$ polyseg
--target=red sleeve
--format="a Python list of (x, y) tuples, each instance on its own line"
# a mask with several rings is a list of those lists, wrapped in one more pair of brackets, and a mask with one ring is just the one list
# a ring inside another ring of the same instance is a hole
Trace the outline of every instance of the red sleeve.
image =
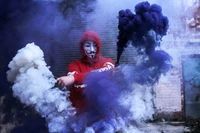
[(102, 57), (102, 59), (101, 68), (105, 68), (105, 67), (110, 69), (114, 68), (115, 65), (113, 64), (115, 64), (113, 60), (110, 58), (106, 58)]
[[(74, 73), (73, 75), (75, 80), (75, 84), (82, 84), (85, 78), (87, 73), (80, 70), (84, 70), (84, 67), (86, 67), (77, 60), (78, 61), (75, 61), (69, 64), (68, 68), (67, 72), (68, 70), (68, 74), (73, 73)], [(100, 71), (98, 72), (108, 70), (114, 68), (114, 61), (110, 58), (106, 58), (102, 57), (100, 61), (98, 61), (100, 62), (96, 64), (97, 67), (99, 63), (100, 64), (100, 68), (96, 68), (96, 69), (96, 71)], [(91, 71), (95, 71), (95, 70), (91, 70)]]
[(110, 58), (104, 58), (105, 60), (105, 62), (109, 62), (113, 64), (114, 66), (115, 62)]
[(84, 79), (86, 74), (85, 73), (81, 73), (80, 69), (81, 71), (80, 67), (82, 67), (77, 63), (79, 62), (75, 61), (70, 64), (69, 65), (67, 71), (68, 74), (71, 73), (75, 72), (73, 76), (74, 76), (75, 82), (75, 84), (82, 84), (82, 83)]

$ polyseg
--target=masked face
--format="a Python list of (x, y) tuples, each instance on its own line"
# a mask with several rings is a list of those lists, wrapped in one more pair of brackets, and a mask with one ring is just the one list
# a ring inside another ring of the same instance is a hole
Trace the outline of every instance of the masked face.
[(83, 47), (84, 51), (88, 58), (94, 58), (96, 54), (97, 50), (97, 45), (92, 41), (86, 41), (83, 43)]

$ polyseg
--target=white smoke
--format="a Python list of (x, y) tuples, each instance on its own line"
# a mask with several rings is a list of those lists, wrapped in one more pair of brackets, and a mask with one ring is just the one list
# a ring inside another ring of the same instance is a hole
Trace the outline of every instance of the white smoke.
[[(124, 116), (116, 115), (114, 111), (113, 114), (108, 117), (102, 117), (102, 119), (96, 121), (88, 125), (87, 121), (91, 119), (88, 112), (85, 112), (80, 115), (76, 115), (76, 110), (72, 107), (71, 103), (68, 99), (69, 91), (62, 91), (58, 88), (54, 86), (56, 81), (52, 73), (47, 66), (44, 60), (44, 55), (42, 50), (37, 46), (33, 43), (28, 43), (24, 48), (20, 49), (16, 55), (9, 64), (8, 66), (10, 69), (7, 73), (7, 77), (10, 82), (14, 83), (12, 87), (14, 96), (20, 99), (23, 104), (34, 107), (37, 112), (46, 119), (50, 133), (92, 133), (99, 131), (102, 133), (113, 133), (117, 131), (120, 131), (124, 133), (142, 133), (143, 131), (138, 128), (138, 124), (144, 124), (144, 121), (151, 119), (154, 112), (153, 103), (152, 101), (153, 97), (152, 88), (145, 86), (137, 84), (133, 84), (131, 81), (132, 77), (132, 67), (124, 66), (120, 66), (115, 74), (117, 75), (122, 73), (123, 77), (120, 77), (120, 81), (126, 82), (123, 87), (129, 87), (129, 89), (118, 96), (122, 106), (132, 114), (127, 116), (131, 118), (124, 118)], [(111, 80), (118, 80), (116, 76)]]
[(74, 116), (75, 112), (74, 108), (71, 106), (71, 102), (67, 100), (68, 95), (68, 91), (64, 92), (55, 87), (54, 86), (56, 82), (52, 73), (51, 73), (44, 60), (44, 55), (41, 49), (33, 43), (29, 43), (23, 48), (19, 50), (17, 54), (9, 64), (8, 67), (11, 69), (7, 73), (8, 82), (9, 81), (14, 83), (12, 87), (14, 96), (20, 99), (21, 102), (29, 106), (33, 106), (36, 111), (40, 113), (42, 117), (45, 117), (48, 124), (49, 132), (55, 132), (64, 133), (68, 132), (68, 122), (70, 117)]
[(152, 90), (153, 88), (147, 86), (143, 86), (138, 84), (133, 84), (133, 88), (131, 92), (128, 93), (122, 97), (122, 101), (124, 105), (124, 106), (128, 106), (130, 111), (131, 111), (132, 117), (131, 119), (135, 121), (139, 124), (140, 123), (142, 123), (147, 120), (151, 120), (153, 119), (153, 115), (155, 112), (153, 102), (153, 95)]
[(129, 119), (130, 121), (134, 121), (135, 125), (141, 125), (145, 124), (145, 122), (149, 120), (153, 120), (153, 115), (155, 114), (154, 101), (153, 101), (155, 97), (154, 96), (154, 88), (151, 86), (138, 84), (138, 83), (134, 81), (134, 77), (139, 74), (135, 74), (141, 72), (133, 72), (133, 67), (132, 67), (128, 65), (122, 65), (118, 68), (122, 69), (120, 70), (123, 74), (123, 76), (121, 76), (121, 81), (124, 82), (128, 82), (124, 86), (127, 91), (124, 91), (121, 95), (120, 100), (122, 105), (129, 110), (129, 111), (131, 115)]

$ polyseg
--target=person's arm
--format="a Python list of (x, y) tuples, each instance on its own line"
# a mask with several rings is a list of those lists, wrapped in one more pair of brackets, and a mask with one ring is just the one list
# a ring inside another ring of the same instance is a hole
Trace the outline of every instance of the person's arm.
[(67, 70), (67, 76), (64, 76), (57, 78), (57, 82), (60, 86), (64, 87), (65, 86), (69, 86), (75, 84), (73, 83), (78, 84), (82, 84), (82, 82), (85, 76), (85, 73), (81, 73), (80, 71), (80, 67), (82, 67), (78, 64), (79, 63), (75, 61), (71, 63), (70, 63)]
[[(74, 61), (76, 62), (71, 63), (68, 67), (68, 75), (73, 75), (74, 79), (74, 83), (77, 84), (82, 84), (84, 79), (85, 79), (85, 77), (87, 74), (87, 72), (81, 72), (80, 69), (81, 71), (80, 67), (86, 67), (84, 66), (83, 66), (77, 63), (80, 63), (78, 62)], [(114, 68), (114, 62), (111, 58), (107, 58), (101, 57), (101, 60), (99, 61), (100, 65), (100, 68), (95, 70), (93, 70), (90, 72), (96, 71), (100, 72), (109, 70)]]
[(68, 66), (67, 73), (68, 71), (67, 75), (72, 75), (74, 78), (74, 83), (77, 84), (82, 84), (82, 83), (85, 78), (86, 72), (81, 72), (80, 70), (82, 69), (79, 67), (85, 67), (83, 66), (82, 66), (78, 63), (80, 62), (76, 62), (76, 61), (72, 63)]
[[(80, 67), (85, 67), (80, 65), (79, 66), (78, 62), (74, 61), (76, 62), (72, 62), (68, 67), (68, 68), (67, 72), (68, 70), (67, 76), (64, 76), (57, 79), (57, 83), (60, 85), (65, 86), (69, 86), (75, 83), (76, 84), (82, 84), (84, 79), (87, 74), (87, 72), (81, 72), (80, 69), (81, 71)], [(93, 70), (90, 72), (100, 72), (109, 70), (114, 68), (114, 61), (112, 59), (108, 58), (102, 58), (102, 59), (99, 63), (101, 64), (99, 69)]]
[(115, 68), (114, 61), (110, 58), (104, 58), (102, 57), (101, 61), (100, 65), (101, 63), (101, 67), (98, 69), (91, 71), (94, 72), (101, 72), (109, 70)]

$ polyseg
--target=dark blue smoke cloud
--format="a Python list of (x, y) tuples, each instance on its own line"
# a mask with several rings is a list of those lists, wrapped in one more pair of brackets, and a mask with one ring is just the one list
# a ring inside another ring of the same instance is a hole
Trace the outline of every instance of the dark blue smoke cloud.
[(144, 2), (138, 3), (135, 7), (135, 14), (130, 11), (132, 10), (128, 9), (124, 10), (120, 10), (118, 16), (118, 28), (119, 30), (117, 46), (117, 62), (115, 63), (119, 64), (121, 54), (122, 54), (124, 50), (128, 45), (129, 41), (130, 42), (132, 46), (136, 48), (139, 55), (147, 56), (148, 58), (145, 60), (138, 66), (135, 69), (145, 74), (138, 75), (138, 80), (135, 80), (139, 83), (143, 84), (147, 83), (152, 85), (153, 84), (157, 82), (160, 77), (161, 74), (164, 74), (172, 67), (170, 63), (171, 62), (171, 58), (169, 54), (162, 50), (156, 50), (157, 47), (161, 47), (160, 46), (162, 39), (162, 37), (166, 35), (169, 26), (169, 22), (167, 17), (162, 14), (162, 9), (159, 5), (155, 4), (150, 5), (150, 3), (146, 1)]
[[(117, 46), (118, 56), (117, 63), (119, 63), (119, 60), (121, 55), (123, 51), (127, 46), (128, 41), (131, 41), (132, 45), (137, 48), (138, 48), (139, 52), (142, 52), (139, 50), (144, 49), (146, 54), (149, 54), (155, 51), (155, 47), (159, 45), (158, 41), (161, 41), (161, 38), (165, 35), (166, 35), (168, 27), (169, 27), (168, 22), (168, 18), (162, 14), (162, 8), (158, 5), (154, 4), (150, 5), (149, 2), (145, 1), (147, 2), (142, 2), (137, 4), (135, 7), (135, 14), (131, 12), (131, 10), (130, 9), (122, 10), (119, 11), (119, 15), (118, 17), (119, 21), (118, 26), (119, 32)], [(154, 31), (155, 35), (151, 36), (149, 33), (150, 30)]]
[(86, 78), (85, 82), (87, 85), (87, 87), (84, 92), (86, 96), (88, 103), (88, 108), (91, 114), (95, 114), (95, 116), (111, 117), (112, 116), (113, 118), (114, 113), (117, 113), (121, 115), (119, 116), (124, 116), (124, 118), (127, 114), (126, 110), (122, 107), (121, 102), (122, 101), (118, 101), (119, 98), (121, 94), (124, 90), (122, 90), (123, 85), (122, 87), (118, 82), (117, 84), (116, 79), (113, 74), (112, 76), (112, 71), (108, 71), (104, 72), (96, 72), (92, 73)]

